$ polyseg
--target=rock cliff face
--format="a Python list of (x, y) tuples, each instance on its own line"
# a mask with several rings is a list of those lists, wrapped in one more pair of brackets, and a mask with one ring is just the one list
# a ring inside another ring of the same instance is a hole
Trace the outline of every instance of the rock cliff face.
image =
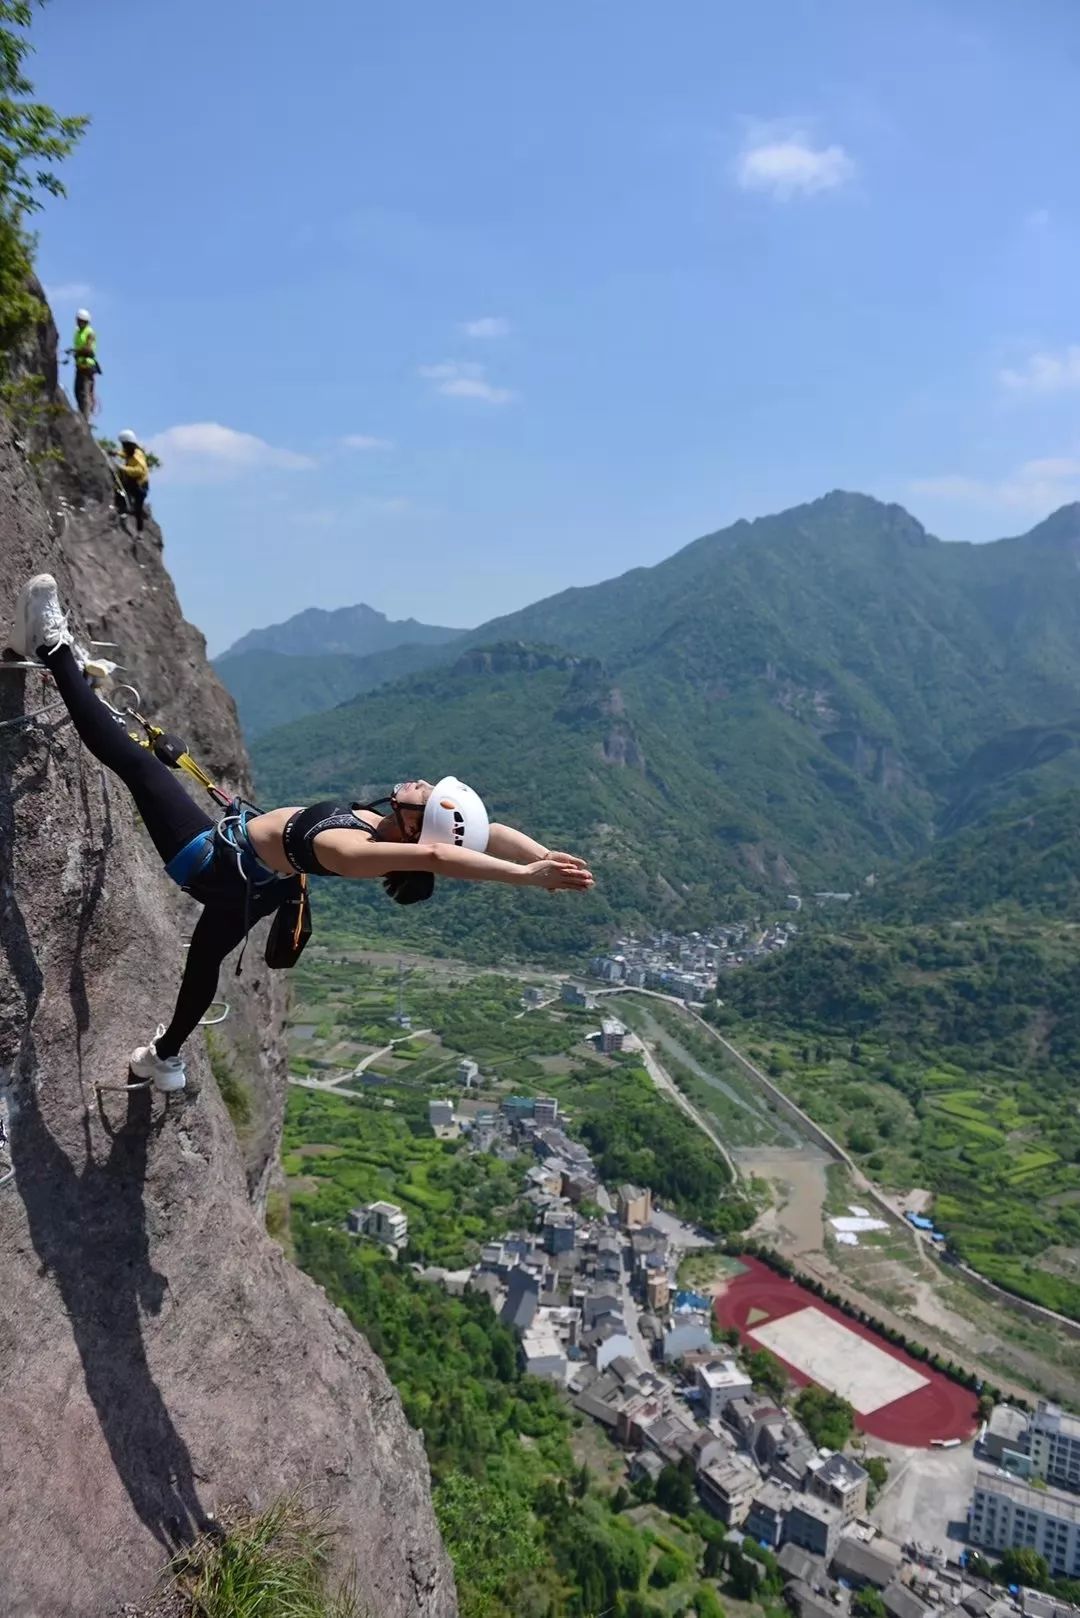
[[(231, 1014), (220, 1030), (234, 1072), (248, 1090), (253, 1120), (238, 1142), (198, 1036), (189, 1046), (189, 1097), (166, 1105), (153, 1093), (97, 1092), (96, 1085), (125, 1083), (128, 1053), (171, 1008), (193, 912), (162, 875), (123, 789), (83, 752), (47, 679), (35, 672), (0, 672), (0, 1118), (6, 1111), (15, 1176), (0, 1192), (0, 1609), (7, 1618), (106, 1618), (148, 1598), (171, 1550), (209, 1515), (232, 1501), (265, 1505), (286, 1490), (306, 1485), (340, 1522), (342, 1560), (355, 1562), (361, 1596), (377, 1618), (452, 1618), (457, 1611), (451, 1572), (434, 1523), (426, 1461), (378, 1358), (266, 1235), (260, 1213), (279, 1144), (284, 1087), (283, 984), (262, 965), (262, 934), (251, 940), (241, 981), (222, 975)], [(139, 540), (114, 524), (109, 469), (88, 432), (56, 393), (55, 332), (49, 323), (29, 364), (46, 378), (45, 419), (0, 426), (0, 632), (6, 631), (20, 582), (38, 569), (55, 572), (81, 632), (115, 643), (148, 712), (182, 734), (218, 780), (245, 789), (249, 772), (232, 704), (207, 665), (203, 638), (182, 618), (153, 524)]]

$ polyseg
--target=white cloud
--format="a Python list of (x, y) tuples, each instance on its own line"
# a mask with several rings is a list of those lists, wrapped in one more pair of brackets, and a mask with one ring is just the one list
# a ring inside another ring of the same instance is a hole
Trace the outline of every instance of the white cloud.
[(1024, 220), (1026, 227), (1033, 232), (1042, 232), (1047, 230), (1051, 223), (1051, 215), (1048, 208), (1034, 208), (1027, 213)]
[(77, 281), (44, 285), (44, 292), (50, 304), (80, 304), (87, 303), (94, 297), (94, 288), (88, 283)]
[(1080, 454), (1030, 459), (1022, 463), (1013, 471), (1000, 479), (982, 479), (959, 474), (950, 474), (914, 480), (909, 487), (913, 494), (963, 503), (1039, 515), (1080, 499)]
[(384, 451), (393, 449), (395, 445), (393, 440), (382, 437), (363, 434), (350, 434), (342, 437), (340, 441), (343, 447), (363, 451)]
[(443, 362), (439, 364), (420, 366), (419, 375), (433, 383), (440, 394), (449, 397), (476, 399), (495, 405), (504, 405), (515, 396), (511, 390), (493, 385), (487, 380), (484, 366), (470, 362)]
[(212, 422), (175, 425), (150, 438), (146, 445), (161, 457), (163, 476), (192, 481), (213, 480), (254, 470), (309, 470), (317, 464), (311, 457), (288, 450), (275, 447), (255, 435)]
[(463, 323), (461, 329), (465, 335), (472, 338), (485, 339), (503, 338), (510, 333), (511, 325), (507, 318), (499, 316), (485, 316)]
[(744, 190), (765, 192), (782, 201), (787, 201), (798, 195), (808, 196), (840, 187), (855, 177), (856, 165), (843, 146), (834, 143), (828, 146), (815, 146), (802, 130), (783, 131), (776, 126), (756, 126), (748, 136), (735, 162), (734, 171), (736, 182)]
[(999, 374), (1000, 383), (1010, 391), (1037, 394), (1049, 394), (1080, 388), (1080, 344), (1072, 344), (1058, 351), (1038, 351), (1030, 355), (1021, 369), (1003, 369)]

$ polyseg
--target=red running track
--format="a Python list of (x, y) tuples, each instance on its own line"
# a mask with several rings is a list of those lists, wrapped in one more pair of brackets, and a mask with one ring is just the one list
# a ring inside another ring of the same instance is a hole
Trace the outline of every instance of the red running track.
[[(928, 1378), (926, 1385), (867, 1415), (856, 1415), (856, 1425), (868, 1434), (888, 1442), (915, 1447), (929, 1447), (933, 1439), (966, 1439), (976, 1430), (978, 1419), (976, 1395), (908, 1354), (792, 1280), (780, 1276), (759, 1260), (748, 1256), (740, 1260), (747, 1270), (728, 1281), (715, 1300), (716, 1317), (723, 1328), (736, 1327), (743, 1341), (757, 1347), (751, 1335), (756, 1327), (812, 1305), (859, 1337)], [(804, 1387), (811, 1379), (782, 1359), (792, 1381)], [(752, 1325), (747, 1320), (753, 1311), (762, 1312)]]

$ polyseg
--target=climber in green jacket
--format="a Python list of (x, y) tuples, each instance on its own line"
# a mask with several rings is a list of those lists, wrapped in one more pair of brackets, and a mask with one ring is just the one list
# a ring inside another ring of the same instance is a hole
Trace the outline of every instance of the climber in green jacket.
[(92, 326), (90, 312), (82, 307), (76, 313), (76, 329), (72, 345), (66, 352), (74, 358), (75, 370), (75, 393), (76, 405), (84, 419), (88, 421), (96, 409), (96, 377), (100, 373), (96, 345), (96, 334)]

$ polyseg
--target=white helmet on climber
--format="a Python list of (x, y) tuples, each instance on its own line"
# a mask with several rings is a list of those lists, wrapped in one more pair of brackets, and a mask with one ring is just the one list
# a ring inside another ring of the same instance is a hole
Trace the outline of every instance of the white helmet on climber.
[(483, 801), (473, 789), (453, 776), (446, 776), (435, 784), (425, 807), (419, 842), (451, 844), (480, 852), (486, 850), (489, 834), (489, 820)]

